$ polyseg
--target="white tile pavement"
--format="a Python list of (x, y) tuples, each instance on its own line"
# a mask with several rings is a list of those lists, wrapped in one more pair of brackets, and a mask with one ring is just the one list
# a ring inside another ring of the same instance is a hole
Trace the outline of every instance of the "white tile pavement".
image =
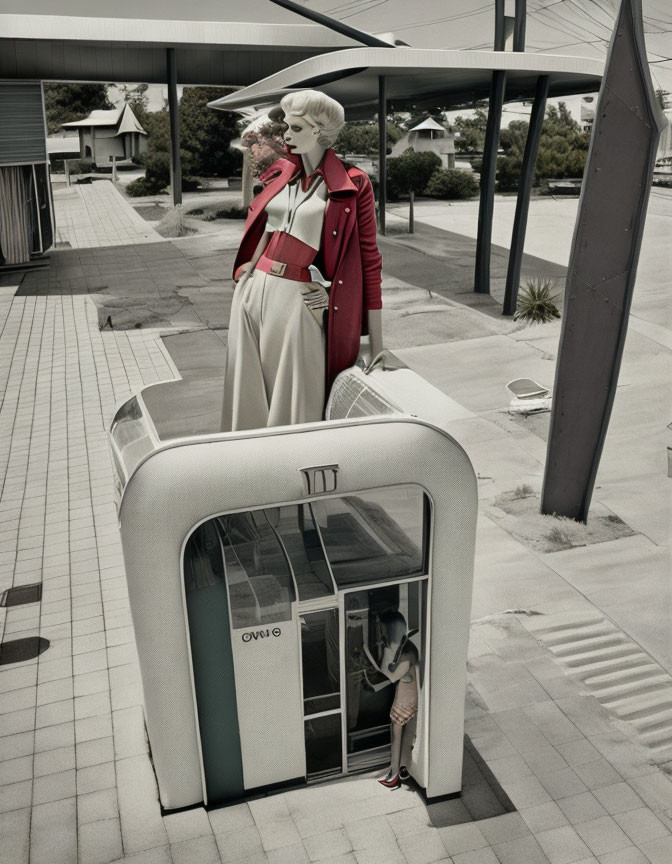
[(160, 241), (164, 240), (137, 212), (118, 190), (112, 182), (107, 180), (100, 180), (87, 184), (78, 184), (53, 190), (56, 226), (56, 243), (76, 248), (91, 248), (107, 246), (127, 245)]
[(0, 298), (0, 380), (4, 395), (0, 417), (0, 476), (4, 484), (0, 504), (0, 590), (32, 582), (43, 582), (42, 603), (0, 610), (0, 631), (4, 640), (40, 634), (52, 644), (38, 659), (0, 668), (1, 713), (0, 718), (0, 810), (12, 841), (0, 854), (13, 864), (30, 861), (94, 864), (169, 843), (160, 813), (145, 741), (137, 667), (114, 507), (106, 430), (116, 404), (141, 385), (174, 377), (175, 371), (155, 332), (99, 332), (94, 304), (85, 296), (14, 297), (7, 291)]

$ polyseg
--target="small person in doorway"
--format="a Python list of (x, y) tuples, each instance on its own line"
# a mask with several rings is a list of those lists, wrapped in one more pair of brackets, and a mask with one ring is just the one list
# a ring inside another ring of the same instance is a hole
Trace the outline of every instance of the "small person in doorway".
[(410, 640), (417, 630), (409, 631), (403, 614), (398, 611), (385, 612), (379, 619), (382, 648), (382, 657), (379, 665), (375, 660), (365, 644), (364, 650), (372, 665), (394, 684), (396, 688), (394, 700), (390, 711), (391, 727), (391, 758), (389, 770), (377, 781), (387, 788), (396, 788), (411, 777), (405, 765), (409, 763), (415, 737), (415, 731), (418, 703), (417, 677), (419, 658), (417, 647)]

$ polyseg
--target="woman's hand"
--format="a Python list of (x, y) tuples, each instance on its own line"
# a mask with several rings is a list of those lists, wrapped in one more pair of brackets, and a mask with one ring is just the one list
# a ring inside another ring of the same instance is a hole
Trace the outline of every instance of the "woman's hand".
[(327, 292), (322, 286), (317, 283), (310, 283), (308, 284), (317, 286), (304, 293), (303, 294), (303, 301), (309, 309), (314, 310), (329, 308), (329, 296)]
[(377, 363), (381, 363), (382, 368), (385, 369), (384, 358), (382, 357), (384, 350), (382, 328), (382, 310), (378, 309), (368, 310), (367, 314), (369, 338), (370, 354), (363, 369), (364, 373), (368, 375), (375, 367)]
[(234, 280), (236, 283), (247, 273), (251, 266), (251, 262), (247, 262), (238, 267), (234, 276)]

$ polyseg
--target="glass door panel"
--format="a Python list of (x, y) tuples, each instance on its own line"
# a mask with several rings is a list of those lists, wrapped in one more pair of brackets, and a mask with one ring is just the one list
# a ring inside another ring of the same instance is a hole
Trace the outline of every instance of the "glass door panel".
[(306, 769), (308, 778), (314, 780), (331, 775), (342, 773), (342, 745), (341, 716), (340, 712), (322, 716), (305, 718)]
[(300, 620), (301, 628), (304, 711), (306, 716), (340, 709), (340, 668), (338, 612), (336, 608), (302, 615)]
[[(371, 662), (365, 649), (378, 666), (381, 662), (384, 648), (380, 617), (388, 612), (400, 612), (406, 620), (408, 629), (420, 631), (412, 640), (419, 649), (424, 643), (423, 580), (360, 591), (348, 592), (344, 599), (345, 652), (345, 691), (347, 726), (346, 748), (348, 759), (348, 771), (362, 770), (385, 764), (389, 758), (390, 730), (390, 711), (395, 695), (395, 687)], [(419, 677), (421, 681), (422, 661), (421, 655)]]

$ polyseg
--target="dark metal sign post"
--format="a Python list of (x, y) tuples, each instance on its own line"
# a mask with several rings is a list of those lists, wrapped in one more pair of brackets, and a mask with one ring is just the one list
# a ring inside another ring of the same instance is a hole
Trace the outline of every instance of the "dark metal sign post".
[(663, 124), (651, 82), (643, 36), (641, 0), (623, 0), (612, 37), (597, 106), (568, 269), (562, 330), (556, 373), (541, 510), (544, 514), (555, 514), (586, 521), (617, 386), (658, 141)]

